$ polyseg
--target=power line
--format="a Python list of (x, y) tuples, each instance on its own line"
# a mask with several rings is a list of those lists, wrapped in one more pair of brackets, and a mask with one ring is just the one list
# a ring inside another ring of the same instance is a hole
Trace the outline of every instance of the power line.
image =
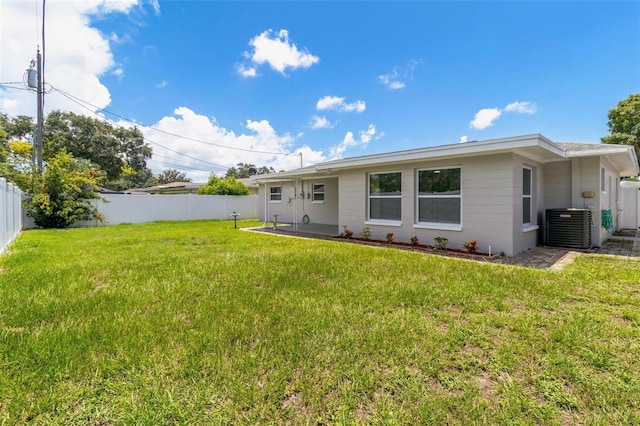
[[(228, 169), (229, 167), (210, 162), (202, 159), (185, 154), (175, 150), (156, 142), (152, 140), (147, 137), (143, 136), (143, 139), (166, 150), (193, 160), (202, 162), (209, 165), (222, 169)], [(94, 111), (72, 97), (67, 98), (81, 107), (87, 110), (94, 115), (99, 118), (105, 120), (114, 125), (120, 127), (124, 127), (113, 121), (101, 116)], [(67, 97), (65, 93), (58, 90), (63, 96)]]
[(80, 102), (82, 102), (96, 109), (124, 120), (133, 124), (175, 137), (195, 142), (227, 149), (235, 150), (254, 153), (284, 156), (299, 155), (294, 153), (263, 151), (229, 146), (218, 144), (211, 142), (197, 139), (182, 135), (177, 134), (142, 124), (129, 119), (116, 113), (110, 111), (99, 107), (72, 95), (60, 89), (58, 89), (52, 86), (54, 90), (59, 92), (69, 99), (73, 98)]

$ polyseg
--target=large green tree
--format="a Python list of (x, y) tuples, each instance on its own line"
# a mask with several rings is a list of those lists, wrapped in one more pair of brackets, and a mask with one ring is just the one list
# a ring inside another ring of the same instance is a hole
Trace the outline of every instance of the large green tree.
[(275, 173), (275, 169), (273, 167), (269, 167), (263, 166), (258, 168), (253, 164), (239, 162), (236, 167), (232, 167), (227, 170), (225, 177), (232, 177), (238, 179), (247, 178), (252, 175), (252, 168), (255, 172), (254, 174), (264, 174)]
[(45, 141), (44, 152), (45, 159), (51, 158), (60, 151), (65, 150), (77, 158), (83, 158), (90, 161), (98, 166), (104, 175), (100, 185), (113, 189), (125, 189), (142, 186), (152, 177), (152, 173), (147, 167), (146, 160), (150, 158), (152, 153), (151, 147), (144, 142), (144, 138), (138, 127), (128, 128), (117, 127), (103, 121), (69, 112), (53, 111), (47, 117), (44, 128), (44, 137)]
[(155, 184), (166, 184), (174, 182), (191, 182), (192, 180), (186, 176), (186, 174), (177, 170), (173, 169), (167, 169), (158, 174), (159, 175), (154, 176), (155, 180)]
[(633, 145), (640, 159), (640, 94), (632, 94), (627, 98), (619, 102), (616, 107), (611, 109), (608, 114), (608, 124), (610, 135), (602, 138), (602, 143)]

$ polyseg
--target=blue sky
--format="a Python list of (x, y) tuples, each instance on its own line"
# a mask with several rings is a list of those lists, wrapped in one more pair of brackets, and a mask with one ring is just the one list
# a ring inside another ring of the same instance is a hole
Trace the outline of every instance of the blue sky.
[[(300, 166), (300, 152), (305, 165), (330, 159), (539, 132), (555, 141), (597, 142), (607, 134), (607, 111), (640, 88), (640, 2), (517, 2), (361, 2), (318, 2), (120, 1), (89, 0), (82, 2), (48, 0), (46, 6), (46, 79), (53, 89), (46, 97), (46, 110), (58, 108), (89, 115), (98, 114), (123, 125), (139, 122), (155, 154), (149, 166), (156, 172), (169, 168), (181, 169), (198, 182), (241, 161), (287, 170)], [(0, 83), (20, 81), (39, 41), (37, 12), (42, 1), (1, 1)], [(0, 108), (7, 114), (34, 114), (34, 94), (5, 85), (0, 88)]]

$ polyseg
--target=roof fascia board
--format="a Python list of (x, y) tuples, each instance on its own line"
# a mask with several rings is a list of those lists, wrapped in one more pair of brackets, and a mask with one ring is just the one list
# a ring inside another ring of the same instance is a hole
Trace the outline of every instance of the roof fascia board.
[(522, 136), (462, 143), (454, 145), (446, 145), (389, 153), (377, 154), (316, 164), (317, 170), (335, 170), (344, 168), (361, 167), (386, 163), (400, 163), (426, 159), (458, 158), (480, 153), (485, 154), (490, 154), (513, 151), (519, 148), (541, 147), (563, 158), (565, 152), (551, 141), (539, 134)]

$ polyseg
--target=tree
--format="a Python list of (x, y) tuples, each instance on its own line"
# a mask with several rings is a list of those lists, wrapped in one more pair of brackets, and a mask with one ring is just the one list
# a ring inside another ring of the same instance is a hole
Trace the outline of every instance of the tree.
[(66, 228), (78, 221), (96, 219), (104, 223), (105, 218), (91, 203), (91, 199), (103, 199), (94, 191), (97, 181), (90, 162), (76, 159), (70, 154), (62, 151), (48, 161), (43, 175), (38, 177), (34, 193), (27, 203), (28, 214), (34, 218), (36, 226), (47, 228)]
[(178, 171), (174, 169), (168, 169), (163, 171), (154, 177), (156, 184), (166, 184), (174, 182), (191, 182), (192, 180), (186, 176), (186, 174)]
[(125, 189), (142, 186), (152, 177), (152, 172), (147, 168), (146, 160), (151, 157), (152, 152), (151, 147), (144, 142), (144, 138), (138, 127), (130, 128), (115, 127), (106, 122), (69, 112), (53, 111), (48, 115), (45, 125), (44, 140), (45, 138), (44, 155), (45, 159), (51, 158), (61, 150), (65, 150), (77, 158), (87, 159), (98, 166), (104, 175), (101, 184), (112, 189)]
[(610, 110), (608, 114), (609, 119), (608, 124), (610, 135), (602, 138), (602, 142), (608, 144), (620, 144), (631, 145), (635, 147), (636, 152), (640, 159), (640, 94), (632, 94), (626, 99), (619, 102), (616, 107)]
[(231, 177), (223, 178), (219, 178), (215, 176), (211, 176), (206, 184), (199, 189), (197, 193), (199, 195), (249, 195), (249, 191), (245, 184), (236, 180), (235, 178)]
[(32, 145), (25, 141), (15, 140), (8, 143), (4, 160), (0, 162), (0, 176), (4, 177), (18, 187), (22, 192), (29, 193), (33, 192), (34, 180), (37, 175), (35, 165), (33, 161), (33, 149)]
[(13, 119), (8, 118), (5, 114), (0, 114), (0, 176), (4, 177), (18, 187), (24, 192), (31, 192), (33, 187), (36, 170), (33, 161), (33, 146), (24, 139), (30, 132), (29, 128), (30, 118), (25, 116), (19, 116)]
[(254, 174), (264, 174), (275, 173), (274, 167), (269, 167), (263, 166), (259, 168), (252, 164), (239, 162), (241, 163), (237, 163), (237, 167), (232, 167), (227, 170), (225, 177), (233, 177), (237, 179), (248, 178), (252, 175), (251, 170), (252, 169), (256, 170)]

